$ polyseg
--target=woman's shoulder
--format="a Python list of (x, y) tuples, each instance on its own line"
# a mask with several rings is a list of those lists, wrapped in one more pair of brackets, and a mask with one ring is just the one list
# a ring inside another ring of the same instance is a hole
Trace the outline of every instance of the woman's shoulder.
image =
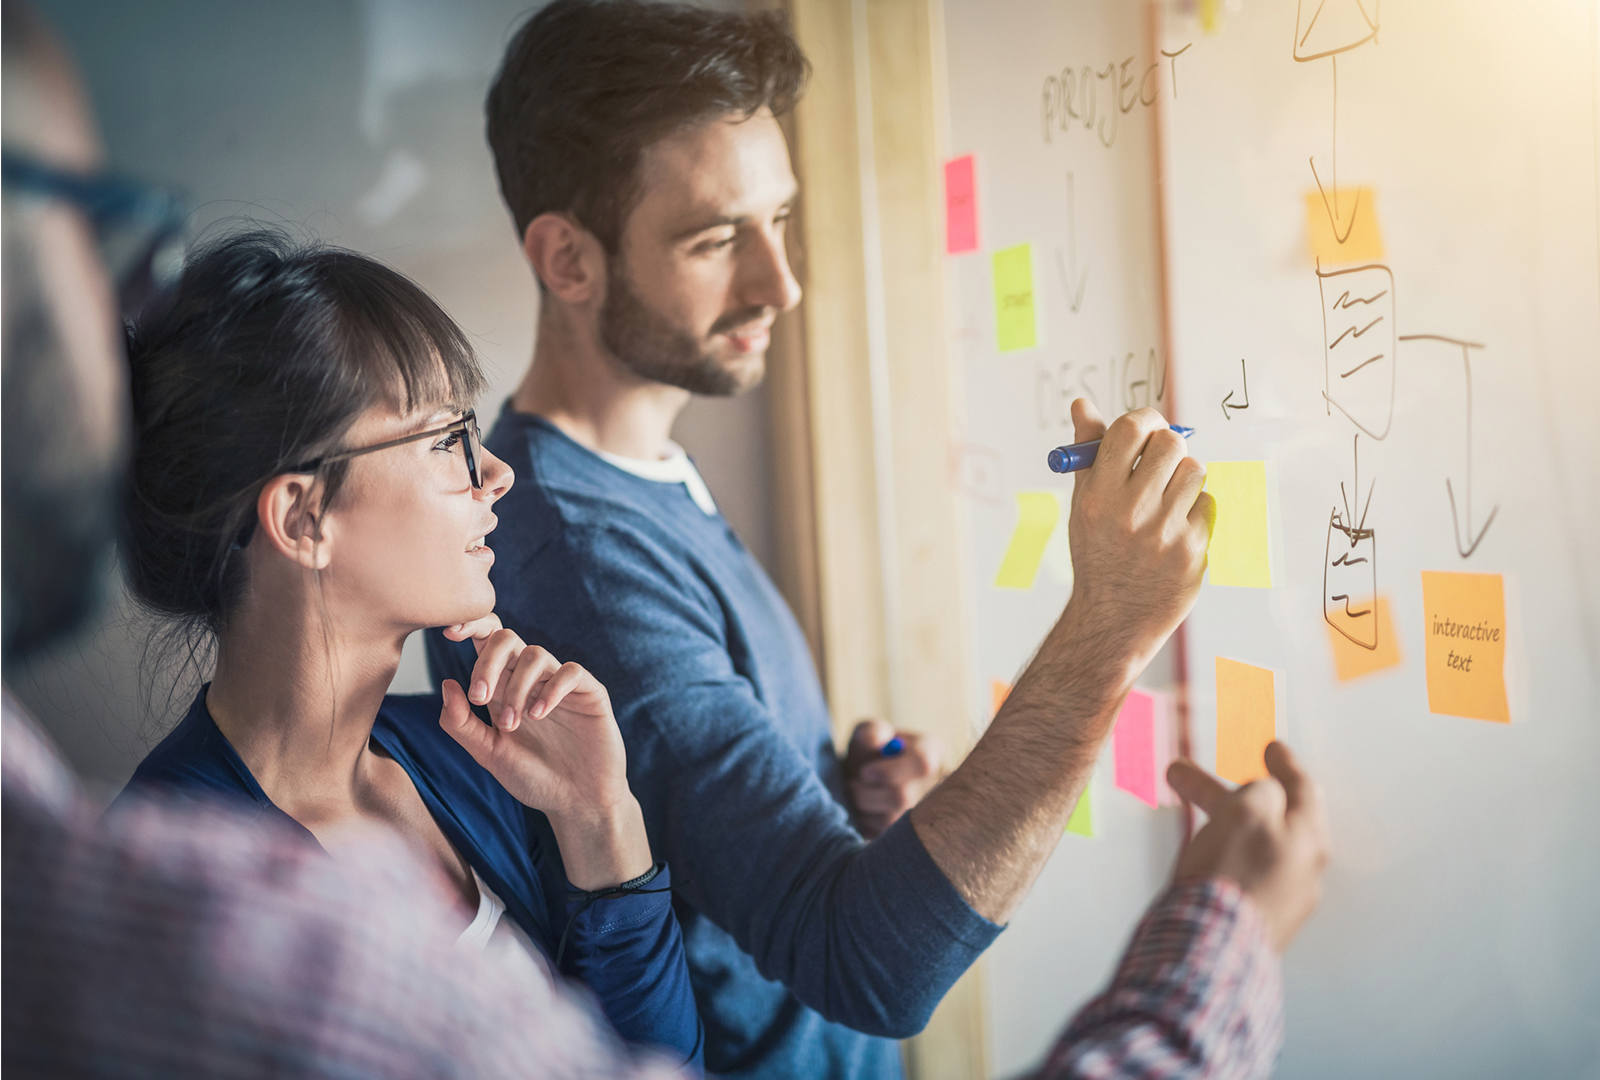
[(417, 777), (419, 773), (442, 793), (471, 793), (489, 802), (514, 801), (504, 790), (441, 725), (442, 698), (437, 692), (424, 694), (391, 694), (384, 697), (374, 724), (373, 733), (379, 745)]
[(271, 805), (247, 768), (214, 722), (206, 706), (207, 685), (201, 689), (182, 720), (146, 756), (135, 770), (119, 800), (131, 794), (152, 792), (209, 797), (238, 798), (263, 806)]

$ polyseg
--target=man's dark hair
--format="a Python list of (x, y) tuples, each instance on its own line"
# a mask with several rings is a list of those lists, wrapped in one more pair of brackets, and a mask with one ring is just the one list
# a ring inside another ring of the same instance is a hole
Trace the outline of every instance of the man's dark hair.
[(678, 130), (727, 114), (751, 116), (764, 108), (779, 116), (794, 106), (809, 74), (809, 66), (781, 12), (745, 15), (642, 0), (556, 0), (530, 18), (513, 37), (486, 101), (487, 132), (504, 198), (513, 215), (520, 239), (533, 219), (546, 212), (567, 212), (596, 236), (611, 254), (618, 253), (624, 222), (637, 201), (639, 160), (645, 148)]

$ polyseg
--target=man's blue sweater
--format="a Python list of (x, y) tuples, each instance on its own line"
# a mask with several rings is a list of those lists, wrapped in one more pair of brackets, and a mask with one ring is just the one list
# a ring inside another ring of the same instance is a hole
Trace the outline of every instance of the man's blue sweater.
[[(671, 862), (678, 884), (675, 899), (704, 1030), (706, 1070), (726, 1076), (882, 1078), (900, 1075), (897, 1040), (920, 1031), (945, 992), (1001, 930), (971, 909), (929, 856), (906, 818), (869, 844), (852, 828), (843, 801), (842, 770), (831, 741), (829, 715), (806, 643), (781, 596), (721, 516), (700, 510), (683, 484), (650, 481), (611, 465), (539, 418), (511, 411), (508, 404), (486, 443), (516, 471), (516, 485), (495, 507), (501, 522), (491, 537), (498, 612), (506, 625), (560, 659), (582, 663), (608, 687), (627, 748), (629, 781), (643, 809), (655, 858)], [(473, 653), (431, 632), (427, 646), (433, 678), (466, 681)]]

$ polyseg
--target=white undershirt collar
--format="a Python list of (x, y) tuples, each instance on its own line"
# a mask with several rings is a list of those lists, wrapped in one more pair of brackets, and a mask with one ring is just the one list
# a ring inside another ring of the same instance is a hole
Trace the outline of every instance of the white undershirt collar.
[(671, 440), (667, 444), (667, 457), (652, 461), (623, 456), (596, 449), (595, 453), (604, 461), (635, 476), (658, 483), (683, 484), (694, 503), (708, 516), (717, 514), (717, 506), (706, 484), (684, 449)]

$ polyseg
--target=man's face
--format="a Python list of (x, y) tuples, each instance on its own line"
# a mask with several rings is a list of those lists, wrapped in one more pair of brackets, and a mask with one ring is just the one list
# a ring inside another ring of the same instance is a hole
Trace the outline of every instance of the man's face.
[(607, 293), (600, 314), (600, 339), (616, 359), (637, 376), (707, 395), (731, 395), (749, 389), (761, 381), (772, 321), (800, 301), (800, 289), (788, 265), (784, 233), (797, 190), (781, 128), (771, 114), (763, 111), (748, 119), (734, 117), (700, 124), (664, 139), (645, 150), (641, 163), (641, 197), (625, 225), (618, 254), (608, 260)]
[[(4, 198), (3, 390), (4, 622), (7, 658), (76, 629), (102, 596), (111, 547), (128, 425), (127, 388), (115, 307), (90, 226), (78, 210), (58, 201), (7, 192)], [(4, 87), (4, 126), (6, 147), (60, 168), (89, 173), (99, 166), (99, 144), (74, 71), (60, 50), (47, 40), (32, 43), (26, 55), (7, 58)]]

